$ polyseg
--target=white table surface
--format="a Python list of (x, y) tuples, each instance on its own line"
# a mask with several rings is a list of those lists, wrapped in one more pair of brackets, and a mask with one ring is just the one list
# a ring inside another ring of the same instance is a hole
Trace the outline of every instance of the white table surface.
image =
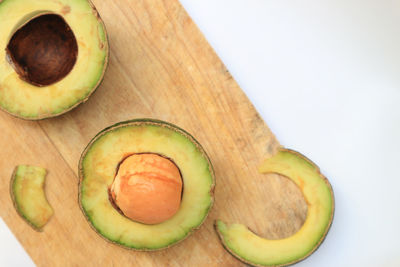
[[(335, 192), (336, 210), (333, 225), (324, 243), (313, 255), (296, 266), (335, 267), (339, 266), (394, 267), (400, 266), (400, 179), (398, 171), (400, 152), (400, 1), (392, 0), (278, 0), (201, 0), (180, 0), (187, 10), (272, 130), (284, 146), (300, 151), (317, 163), (331, 182)], [(0, 266), (33, 266), (32, 262), (0, 219)]]

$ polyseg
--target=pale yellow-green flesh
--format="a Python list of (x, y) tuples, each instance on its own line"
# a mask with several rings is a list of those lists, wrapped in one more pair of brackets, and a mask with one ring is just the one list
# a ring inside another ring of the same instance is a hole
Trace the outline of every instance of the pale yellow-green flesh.
[(46, 198), (44, 190), (46, 171), (44, 168), (25, 165), (19, 165), (14, 173), (11, 188), (14, 200), (18, 213), (31, 224), (31, 225), (40, 230), (48, 221), (53, 214), (53, 210)]
[[(83, 180), (81, 184), (81, 204), (90, 221), (100, 234), (110, 240), (126, 246), (138, 249), (156, 249), (165, 247), (182, 239), (194, 228), (200, 225), (206, 216), (212, 203), (211, 190), (213, 186), (213, 180), (208, 161), (198, 148), (187, 137), (168, 128), (152, 125), (132, 125), (115, 129), (102, 136), (94, 142), (82, 161), (83, 173)], [(135, 222), (125, 217), (115, 210), (109, 201), (108, 188), (113, 182), (118, 164), (127, 154), (146, 152), (157, 153), (172, 159), (179, 168), (181, 172), (184, 186), (182, 199), (179, 211), (170, 219), (157, 225), (147, 225)]]
[(224, 243), (232, 253), (245, 260), (251, 263), (259, 265), (279, 265), (292, 262), (307, 256), (318, 245), (328, 229), (332, 218), (333, 201), (333, 197), (331, 189), (325, 178), (323, 178), (316, 166), (312, 164), (299, 154), (286, 150), (282, 150), (272, 157), (264, 161), (258, 170), (262, 173), (278, 173), (288, 177), (292, 180), (299, 186), (308, 205), (308, 210), (306, 219), (303, 225), (298, 232), (287, 238), (276, 240), (270, 240), (259, 236), (252, 232), (245, 226), (241, 224), (234, 224), (228, 225), (221, 221), (217, 221), (217, 228)]
[[(86, 98), (96, 86), (102, 76), (108, 49), (104, 27), (94, 14), (91, 5), (85, 0), (4, 0), (0, 4), (0, 19), (1, 23), (0, 46), (0, 107), (15, 115), (30, 118), (51, 116), (60, 113)], [(46, 87), (38, 87), (21, 80), (11, 65), (7, 62), (5, 49), (9, 40), (16, 29), (35, 15), (43, 12), (49, 12), (61, 15), (73, 31), (78, 44), (78, 55), (76, 63), (70, 73), (62, 80)], [(64, 15), (62, 11), (68, 10), (67, 6), (71, 10)]]

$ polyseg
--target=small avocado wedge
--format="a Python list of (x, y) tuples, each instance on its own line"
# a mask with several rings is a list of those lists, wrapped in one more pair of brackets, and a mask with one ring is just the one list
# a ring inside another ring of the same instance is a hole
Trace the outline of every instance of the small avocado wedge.
[(312, 254), (323, 241), (332, 223), (334, 212), (334, 195), (329, 181), (320, 173), (319, 169), (315, 164), (299, 153), (288, 149), (281, 149), (273, 156), (265, 160), (258, 169), (262, 173), (276, 173), (287, 177), (293, 181), (301, 190), (308, 206), (307, 216), (305, 222), (298, 232), (287, 238), (275, 240), (270, 240), (259, 236), (251, 231), (245, 226), (241, 224), (227, 224), (220, 220), (216, 220), (215, 227), (217, 232), (225, 248), (233, 255), (244, 262), (256, 266), (284, 266), (292, 264), (302, 260)]
[(40, 231), (53, 215), (53, 210), (46, 198), (44, 190), (45, 185), (46, 169), (40, 167), (25, 165), (18, 165), (15, 169), (12, 176), (10, 186), (10, 193), (15, 207), (20, 216), (28, 222), (35, 230)]
[(0, 108), (8, 113), (17, 117), (29, 120), (37, 120), (57, 116), (67, 112), (88, 99), (101, 82), (108, 62), (109, 49), (105, 27), (98, 13), (92, 3), (88, 0), (40, 0), (2, 0), (0, 4), (1, 33), (0, 38)]
[[(215, 180), (212, 165), (206, 153), (199, 143), (187, 132), (172, 124), (162, 121), (150, 119), (137, 119), (116, 124), (103, 130), (94, 137), (83, 152), (79, 164), (79, 203), (84, 215), (94, 230), (108, 241), (118, 245), (137, 250), (157, 250), (169, 247), (184, 239), (201, 226), (213, 205)], [(179, 207), (166, 215), (159, 213), (157, 218), (157, 210), (168, 205), (172, 199)], [(175, 202), (176, 192), (179, 192), (180, 201)], [(143, 201), (147, 203), (148, 209), (142, 205)], [(152, 193), (159, 194), (152, 199)], [(126, 196), (123, 192), (127, 192), (132, 196)], [(153, 203), (160, 200), (164, 203)]]

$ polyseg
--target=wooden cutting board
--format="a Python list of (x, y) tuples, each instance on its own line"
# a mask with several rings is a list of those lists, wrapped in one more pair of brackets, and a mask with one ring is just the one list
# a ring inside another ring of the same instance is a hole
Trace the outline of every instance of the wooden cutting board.
[[(270, 238), (281, 238), (294, 233), (305, 219), (306, 205), (298, 188), (288, 179), (274, 175), (260, 175), (257, 171), (258, 164), (266, 157), (274, 153), (280, 145), (252, 105), (181, 5), (177, 0), (107, 1), (93, 1), (106, 24), (111, 49), (109, 66), (103, 83), (89, 100), (71, 112), (57, 118), (36, 122), (24, 121), (0, 112), (0, 180), (0, 215), (38, 266), (241, 266), (242, 264), (223, 249), (213, 228), (214, 219), (220, 218), (226, 221), (243, 223), (262, 236)], [(116, 122), (141, 117), (157, 118), (174, 123), (192, 133), (208, 152), (215, 168), (217, 183), (214, 206), (203, 226), (189, 238), (167, 250), (155, 252), (138, 252), (125, 249), (106, 242), (90, 228), (78, 206), (78, 187), (77, 168), (80, 155), (86, 145), (97, 132)], [(46, 167), (48, 171), (46, 194), (56, 213), (42, 233), (35, 232), (16, 213), (9, 194), (9, 182), (14, 166), (19, 164), (31, 164)]]

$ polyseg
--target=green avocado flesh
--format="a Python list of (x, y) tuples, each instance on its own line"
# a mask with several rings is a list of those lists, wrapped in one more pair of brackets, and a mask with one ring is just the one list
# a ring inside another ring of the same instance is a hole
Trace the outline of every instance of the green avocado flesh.
[(24, 119), (35, 120), (53, 117), (65, 113), (86, 100), (99, 85), (103, 77), (108, 61), (108, 42), (104, 25), (93, 5), (87, 0), (2, 0), (0, 4), (0, 19), (1, 23), (0, 46), (0, 108), (10, 114)]
[[(167, 247), (183, 239), (203, 223), (213, 203), (214, 176), (211, 164), (205, 152), (192, 136), (174, 125), (161, 121), (146, 119), (142, 119), (119, 123), (100, 132), (89, 144), (83, 153), (80, 162), (80, 176), (79, 197), (82, 210), (88, 220), (97, 232), (110, 241), (126, 247), (141, 250), (154, 250)], [(108, 188), (112, 183), (119, 164), (126, 156), (136, 153), (156, 153), (172, 160), (180, 170), (183, 182), (183, 193), (180, 208), (174, 216), (164, 222), (153, 225), (148, 225), (132, 221), (118, 212), (113, 206), (109, 199)]]
[(230, 251), (233, 255), (241, 260), (253, 265), (262, 266), (279, 266), (292, 264), (301, 260), (310, 255), (320, 244), (323, 240), (329, 229), (333, 218), (334, 204), (334, 199), (332, 189), (328, 181), (320, 172), (317, 166), (300, 154), (292, 150), (282, 149), (278, 153), (264, 161), (259, 168), (260, 173), (277, 173), (287, 177), (296, 183), (302, 192), (308, 206), (307, 216), (305, 222), (298, 232), (287, 238), (275, 240), (270, 240), (257, 235), (241, 224), (233, 224), (229, 225), (220, 220), (216, 221), (216, 229), (226, 249)]
[(33, 228), (40, 231), (43, 227), (46, 224), (53, 214), (53, 210), (46, 198), (44, 190), (46, 171), (44, 168), (26, 165), (18, 165), (13, 174), (11, 182), (11, 196), (17, 211)]

